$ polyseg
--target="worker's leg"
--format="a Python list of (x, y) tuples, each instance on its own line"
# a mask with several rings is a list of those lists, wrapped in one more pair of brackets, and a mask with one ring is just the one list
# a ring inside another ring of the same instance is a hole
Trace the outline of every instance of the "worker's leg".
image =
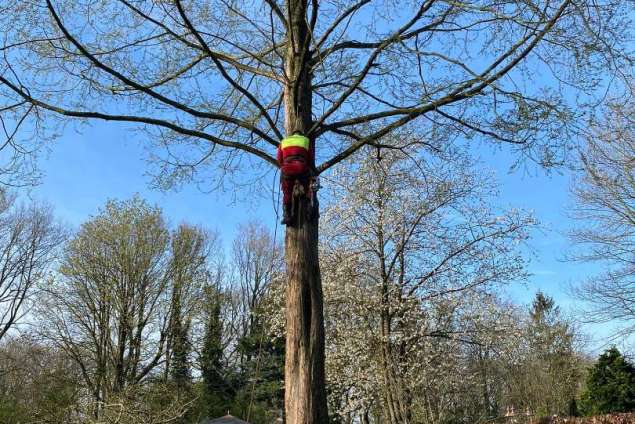
[(290, 224), (292, 220), (292, 196), (295, 179), (283, 175), (282, 173), (281, 178), (281, 188), (283, 196), (283, 216), (282, 223), (286, 225)]
[(304, 189), (304, 193), (308, 196), (310, 193), (309, 188), (310, 190), (310, 179), (308, 173), (306, 173), (297, 178), (299, 179), (298, 180), (302, 185)]
[(307, 215), (308, 219), (311, 220), (318, 218), (319, 214), (319, 206), (317, 196), (315, 192), (314, 193), (311, 186), (312, 178), (308, 173), (298, 178), (298, 180), (302, 185), (307, 198), (309, 202), (309, 207)]
[(294, 183), (294, 178), (287, 177), (282, 174), (281, 181), (281, 187), (283, 198), (283, 204), (291, 204), (292, 199), (292, 195)]
[(281, 168), (281, 186), (283, 193), (283, 218), (282, 223), (288, 225), (292, 223), (293, 219), (293, 194), (295, 182), (297, 179), (303, 184), (306, 194), (308, 191), (308, 178), (303, 178), (307, 173), (307, 168), (306, 161), (302, 160), (285, 160), (285, 162)]

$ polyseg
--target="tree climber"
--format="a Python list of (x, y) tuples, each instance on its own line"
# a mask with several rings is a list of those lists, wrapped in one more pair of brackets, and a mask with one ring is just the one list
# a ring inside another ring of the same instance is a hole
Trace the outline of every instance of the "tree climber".
[(303, 185), (305, 194), (309, 194), (310, 175), (314, 172), (314, 158), (310, 146), (310, 140), (299, 132), (294, 132), (294, 134), (283, 139), (278, 146), (277, 157), (281, 172), (281, 187), (283, 194), (283, 215), (282, 224), (287, 225), (293, 223), (292, 199), (294, 186), (296, 181)]

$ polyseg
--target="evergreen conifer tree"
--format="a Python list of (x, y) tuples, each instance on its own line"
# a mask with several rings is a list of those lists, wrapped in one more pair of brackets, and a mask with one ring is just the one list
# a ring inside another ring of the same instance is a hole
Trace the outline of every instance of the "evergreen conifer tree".
[(190, 386), (191, 382), (191, 373), (189, 360), (190, 344), (188, 335), (189, 329), (189, 324), (185, 322), (181, 312), (180, 304), (176, 304), (178, 309), (174, 312), (172, 335), (171, 367), (170, 372), (173, 383), (180, 388), (185, 388)]
[(239, 348), (243, 356), (247, 358), (243, 366), (243, 379), (242, 396), (248, 405), (249, 415), (254, 418), (270, 422), (281, 415), (284, 405), (284, 352), (285, 342), (283, 338), (272, 338), (268, 332), (260, 312), (256, 312), (252, 325), (248, 334), (240, 340)]
[(208, 285), (205, 289), (206, 303), (205, 330), (200, 360), (200, 364), (202, 380), (202, 391), (201, 398), (203, 415), (210, 417), (224, 415), (230, 407), (233, 396), (231, 388), (227, 383), (223, 375), (223, 361), (221, 303), (221, 295), (218, 289)]
[(583, 409), (586, 415), (593, 415), (617, 412), (629, 412), (635, 410), (635, 367), (623, 357), (617, 348), (613, 347), (606, 351), (599, 357), (598, 361), (590, 371), (587, 380), (587, 387), (583, 397)]

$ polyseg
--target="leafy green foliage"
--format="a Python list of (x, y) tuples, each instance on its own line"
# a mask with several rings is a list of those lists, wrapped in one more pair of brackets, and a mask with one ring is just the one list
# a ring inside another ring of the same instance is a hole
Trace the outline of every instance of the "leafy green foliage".
[(587, 380), (586, 391), (583, 396), (583, 410), (586, 415), (593, 415), (617, 412), (627, 412), (635, 410), (635, 367), (623, 357), (617, 348), (613, 347), (606, 351), (599, 357), (598, 361), (590, 371)]
[(200, 403), (199, 412), (202, 416), (213, 417), (224, 415), (231, 407), (231, 401), (234, 394), (224, 375), (225, 369), (223, 362), (222, 327), (221, 308), (222, 297), (220, 292), (216, 287), (208, 286), (205, 289), (205, 330), (200, 362), (202, 381), (198, 387)]
[(248, 414), (253, 417), (261, 416), (264, 422), (271, 422), (277, 418), (276, 413), (284, 408), (284, 355), (285, 343), (283, 338), (272, 338), (263, 324), (264, 319), (257, 313), (250, 332), (240, 340), (239, 350), (247, 359), (244, 364), (245, 384), (242, 395), (248, 400), (251, 405), (252, 411)]
[(189, 361), (189, 355), (190, 343), (188, 337), (188, 326), (182, 322), (182, 318), (180, 318), (175, 320), (172, 330), (173, 332), (173, 342), (171, 366), (171, 374), (172, 380), (177, 387), (182, 388), (189, 386), (191, 382), (191, 373)]

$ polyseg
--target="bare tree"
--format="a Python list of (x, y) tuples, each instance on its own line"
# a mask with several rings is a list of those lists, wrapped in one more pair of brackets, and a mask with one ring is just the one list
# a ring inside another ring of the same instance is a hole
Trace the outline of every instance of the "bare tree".
[(280, 409), (285, 408), (280, 385), (281, 379), (279, 375), (282, 371), (280, 360), (282, 354), (278, 351), (285, 343), (276, 343), (271, 341), (272, 330), (268, 318), (268, 307), (273, 295), (279, 295), (283, 293), (272, 288), (280, 285), (284, 275), (284, 261), (280, 241), (276, 239), (276, 234), (268, 229), (264, 224), (256, 221), (251, 221), (238, 226), (238, 233), (232, 245), (232, 256), (234, 269), (233, 296), (238, 307), (238, 318), (236, 322), (235, 335), (237, 343), (236, 356), (239, 371), (245, 382), (238, 396), (245, 396), (249, 401), (249, 405), (242, 414), (247, 421), (258, 420), (259, 414), (253, 404), (257, 404), (263, 410), (259, 413), (264, 415), (259, 419), (263, 422), (275, 420), (283, 413)]
[[(588, 100), (607, 70), (623, 69), (620, 42), (628, 38), (628, 14), (622, 12), (627, 2), (571, 0), (486, 1), (475, 4), (441, 0), (389, 2), (381, 1), (254, 0), (245, 2), (170, 0), (46, 0), (31, 2), (4, 0), (0, 22), (3, 58), (0, 67), (0, 108), (19, 122), (23, 116), (43, 139), (56, 133), (66, 119), (94, 119), (139, 125), (161, 149), (155, 151), (159, 184), (165, 186), (197, 179), (219, 188), (227, 175), (237, 184), (250, 184), (275, 164), (273, 150), (282, 136), (299, 130), (309, 137), (320, 161), (316, 170), (324, 173), (366, 145), (381, 146), (379, 139), (402, 126), (416, 125), (433, 138), (438, 127), (514, 146), (548, 166), (561, 161), (559, 148), (576, 134), (576, 125), (592, 102), (574, 105), (576, 99)], [(291, 424), (325, 422), (327, 415), (324, 375), (324, 340), (321, 281), (318, 260), (318, 222), (300, 215), (300, 222), (286, 229), (287, 308), (286, 389), (287, 419)], [(413, 144), (423, 148), (430, 139), (413, 140)]]
[(21, 335), (20, 337), (10, 338), (0, 346), (0, 395), (2, 403), (0, 415), (3, 422), (8, 423), (71, 423), (77, 416), (77, 406), (80, 402), (82, 392), (80, 372), (76, 364), (60, 351), (52, 347), (37, 341), (30, 335)]
[(16, 195), (7, 191), (0, 189), (0, 340), (8, 333), (11, 328), (27, 311), (26, 304), (36, 284), (44, 279), (54, 259), (57, 247), (62, 243), (64, 236), (62, 229), (54, 220), (50, 208), (34, 204), (26, 206), (17, 204)]
[(577, 286), (574, 291), (589, 308), (586, 312), (586, 317), (589, 321), (599, 323), (615, 322), (622, 326), (618, 333), (624, 335), (632, 334), (635, 329), (635, 103), (631, 100), (625, 104), (614, 104), (602, 122), (594, 127), (594, 133), (588, 140), (587, 146), (581, 155), (583, 170), (572, 186), (572, 190), (576, 203), (572, 213), (580, 225), (571, 234), (571, 238), (580, 248), (574, 258), (578, 260), (593, 262), (603, 267), (603, 271)]
[(279, 243), (263, 224), (255, 222), (250, 222), (239, 226), (237, 236), (233, 243), (232, 250), (236, 276), (241, 319), (240, 326), (237, 330), (238, 337), (245, 337), (254, 326), (255, 315), (261, 301), (265, 295), (270, 284), (281, 276), (283, 271), (283, 259)]
[(194, 403), (194, 399), (168, 385), (156, 383), (142, 387), (129, 387), (112, 398), (108, 403), (103, 405), (103, 412), (97, 420), (82, 416), (77, 419), (68, 421), (69, 424), (159, 424), (187, 422), (187, 413)]
[(114, 396), (148, 378), (163, 359), (169, 319), (169, 259), (168, 252), (169, 234), (159, 210), (148, 205), (137, 197), (128, 202), (110, 201), (100, 213), (82, 225), (81, 229), (67, 244), (60, 269), (61, 276), (47, 291), (47, 296), (39, 302), (43, 335), (67, 354), (81, 368), (82, 378), (94, 401), (93, 415), (98, 418), (102, 412), (102, 406)]

